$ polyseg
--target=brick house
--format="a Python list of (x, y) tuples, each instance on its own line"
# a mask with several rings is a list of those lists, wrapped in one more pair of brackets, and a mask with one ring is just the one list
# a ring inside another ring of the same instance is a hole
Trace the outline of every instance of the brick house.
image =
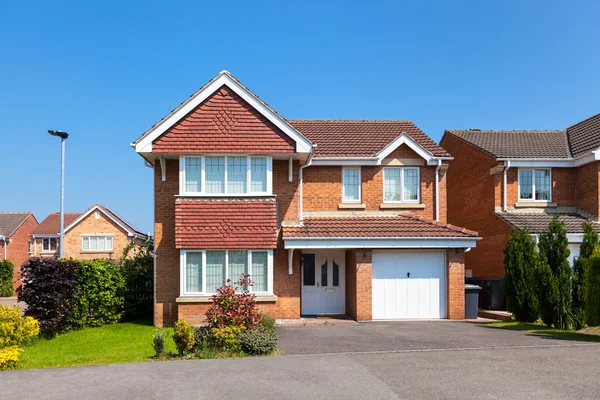
[[(64, 258), (84, 259), (107, 258), (115, 259), (120, 257), (129, 244), (134, 243), (133, 252), (140, 243), (148, 238), (148, 235), (142, 233), (134, 228), (128, 223), (105, 206), (96, 204), (82, 213), (64, 213), (64, 238), (65, 248), (63, 254)], [(60, 241), (60, 212), (49, 214), (31, 233), (32, 250), (30, 255), (38, 257), (58, 257)]]
[(29, 236), (32, 230), (38, 225), (38, 221), (31, 212), (0, 212), (0, 260), (9, 260), (13, 263), (14, 267), (13, 275), (14, 279), (14, 288), (16, 289), (20, 283), (20, 266), (30, 257), (30, 243)]
[(410, 121), (294, 121), (285, 119), (226, 71), (221, 72), (131, 144), (137, 153), (154, 166), (155, 236), (155, 325), (169, 325), (179, 318), (201, 324), (212, 293), (228, 278), (235, 280), (243, 273), (251, 274), (259, 307), (274, 318), (298, 318), (302, 315), (345, 314), (358, 320), (406, 318), (464, 318), (464, 253), (476, 245), (477, 233), (446, 224), (446, 170), (451, 156)]
[(500, 278), (504, 277), (503, 250), (512, 227), (519, 229), (527, 228), (535, 236), (546, 229), (554, 214), (558, 214), (567, 227), (571, 262), (579, 253), (579, 246), (583, 237), (581, 223), (588, 217), (597, 221), (600, 214), (600, 151), (600, 113), (566, 129), (545, 131), (526, 130), (516, 131), (482, 130), (447, 130), (440, 144), (454, 156), (447, 175), (448, 195), (448, 222), (478, 231), (482, 238), (476, 247), (466, 255), (467, 276), (471, 275), (476, 278)]

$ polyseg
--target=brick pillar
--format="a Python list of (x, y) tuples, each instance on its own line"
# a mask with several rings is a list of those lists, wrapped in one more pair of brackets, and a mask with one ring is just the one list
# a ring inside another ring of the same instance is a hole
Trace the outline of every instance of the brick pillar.
[(365, 320), (372, 320), (372, 253), (371, 249), (357, 249), (359, 250), (354, 250), (356, 259), (356, 318), (358, 321)]
[(460, 320), (465, 318), (465, 301), (464, 282), (465, 278), (464, 273), (464, 260), (465, 256), (464, 249), (446, 249), (447, 274), (448, 278), (447, 287), (447, 318), (453, 320)]

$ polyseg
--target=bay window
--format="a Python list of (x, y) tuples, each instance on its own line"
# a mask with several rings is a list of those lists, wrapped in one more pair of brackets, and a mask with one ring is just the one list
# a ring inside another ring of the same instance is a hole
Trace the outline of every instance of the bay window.
[(383, 172), (384, 198), (384, 203), (401, 203), (405, 202), (410, 203), (418, 203), (420, 199), (419, 188), (420, 184), (419, 167), (384, 167)]
[(551, 173), (550, 169), (524, 169), (520, 168), (518, 174), (519, 196), (519, 200), (524, 201), (551, 201)]
[(180, 195), (204, 195), (208, 196), (229, 195), (270, 195), (272, 191), (271, 175), (272, 169), (272, 158), (265, 156), (186, 156), (180, 158)]
[(345, 203), (361, 203), (361, 168), (342, 168), (342, 187), (343, 185), (342, 202)]
[(181, 250), (181, 295), (211, 295), (215, 293), (217, 288), (224, 285), (229, 278), (229, 285), (236, 285), (240, 277), (244, 274), (249, 274), (254, 284), (248, 289), (255, 294), (272, 294), (273, 278), (273, 255), (272, 250)]

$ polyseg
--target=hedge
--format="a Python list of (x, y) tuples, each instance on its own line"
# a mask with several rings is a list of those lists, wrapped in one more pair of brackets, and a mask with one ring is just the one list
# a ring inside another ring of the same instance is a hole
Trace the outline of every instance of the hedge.
[(12, 262), (8, 260), (0, 261), (0, 297), (9, 297), (13, 296), (13, 274), (14, 266)]

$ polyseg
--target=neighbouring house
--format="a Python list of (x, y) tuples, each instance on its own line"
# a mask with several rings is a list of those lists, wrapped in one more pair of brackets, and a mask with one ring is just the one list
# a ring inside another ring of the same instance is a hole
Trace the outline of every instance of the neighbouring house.
[(39, 224), (32, 212), (0, 212), (0, 260), (10, 260), (14, 266), (13, 278), (15, 290), (20, 284), (20, 266), (30, 257), (30, 243), (29, 236), (31, 231)]
[[(149, 239), (147, 235), (134, 228), (122, 218), (103, 205), (95, 204), (83, 213), (64, 213), (64, 240), (65, 246), (63, 254), (64, 258), (86, 259), (105, 258), (115, 259), (121, 257), (128, 246), (133, 242), (132, 254), (142, 241)], [(49, 214), (31, 233), (32, 250), (31, 255), (38, 257), (58, 257), (60, 242), (60, 212)]]
[(464, 251), (475, 246), (478, 233), (446, 224), (446, 169), (452, 156), (409, 121), (286, 120), (225, 70), (211, 80), (131, 144), (139, 155), (154, 167), (155, 238), (155, 325), (169, 325), (179, 318), (201, 324), (215, 289), (227, 279), (235, 281), (242, 273), (250, 273), (260, 309), (276, 318), (298, 318), (302, 315), (345, 314), (358, 320), (412, 318), (464, 319)]
[(466, 130), (447, 130), (440, 144), (454, 156), (447, 174), (448, 196), (448, 222), (478, 231), (483, 239), (466, 256), (467, 275), (476, 278), (500, 278), (504, 276), (503, 251), (511, 228), (526, 229), (534, 235), (544, 231), (556, 213), (567, 227), (570, 253), (570, 261), (579, 254), (579, 246), (583, 237), (582, 223), (587, 217), (597, 221), (600, 213), (600, 113), (563, 130), (515, 130), (511, 131), (474, 129)]

